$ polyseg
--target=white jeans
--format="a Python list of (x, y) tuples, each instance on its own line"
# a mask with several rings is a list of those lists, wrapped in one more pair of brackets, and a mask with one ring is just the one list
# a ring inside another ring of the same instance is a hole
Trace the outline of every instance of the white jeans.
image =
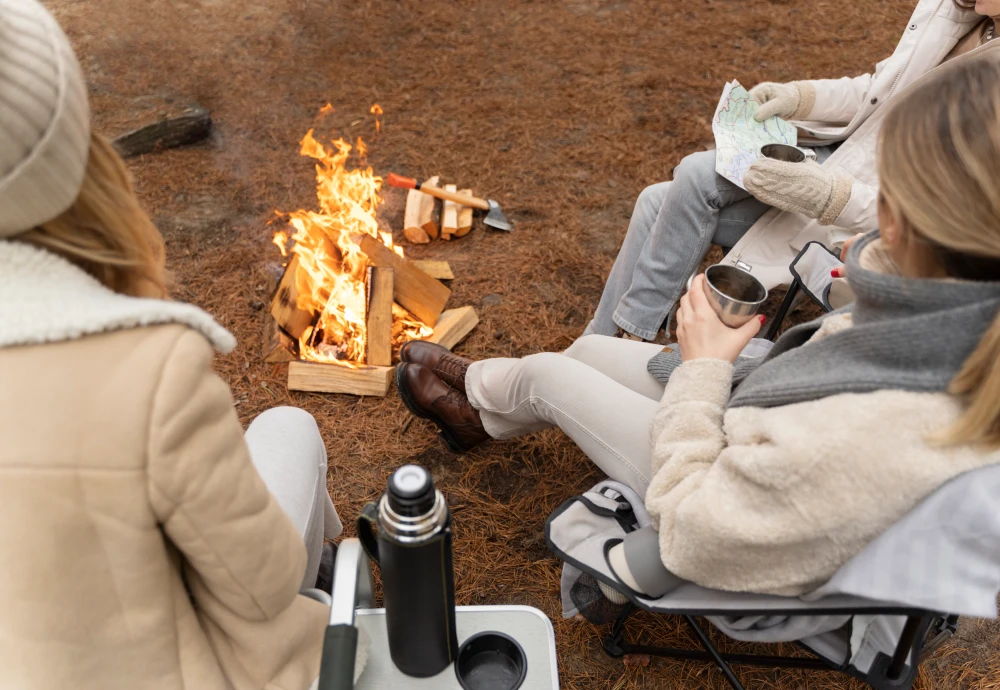
[(326, 487), (327, 459), (325, 446), (314, 418), (303, 410), (291, 407), (277, 407), (266, 411), (255, 418), (244, 435), (254, 465), (270, 491), (302, 536), (308, 552), (307, 568), (303, 580), (303, 588), (310, 588), (315, 585), (321, 558), (324, 537), (332, 539), (342, 534), (342, 526)]
[(495, 439), (507, 439), (554, 426), (561, 428), (601, 470), (613, 479), (625, 483), (642, 495), (650, 482), (650, 427), (665, 386), (646, 371), (647, 361), (663, 348), (659, 345), (589, 334), (579, 339), (564, 354), (540, 353), (520, 359), (491, 359), (471, 364), (466, 377), (466, 392), (473, 407), (479, 410), (486, 431)]

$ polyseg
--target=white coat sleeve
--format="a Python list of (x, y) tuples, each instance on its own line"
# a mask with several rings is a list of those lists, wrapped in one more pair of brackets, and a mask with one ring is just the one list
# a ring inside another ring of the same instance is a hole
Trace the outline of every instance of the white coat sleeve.
[(852, 183), (850, 199), (838, 217), (834, 221), (832, 225), (826, 226), (827, 232), (827, 246), (836, 249), (841, 248), (845, 240), (859, 233), (866, 233), (876, 229), (878, 225), (877, 208), (878, 188), (856, 179)]
[(811, 111), (805, 120), (830, 125), (847, 125), (861, 109), (877, 76), (885, 61), (876, 66), (875, 72), (854, 77), (845, 77), (838, 79), (826, 79), (810, 80), (806, 81), (815, 91), (815, 101)]

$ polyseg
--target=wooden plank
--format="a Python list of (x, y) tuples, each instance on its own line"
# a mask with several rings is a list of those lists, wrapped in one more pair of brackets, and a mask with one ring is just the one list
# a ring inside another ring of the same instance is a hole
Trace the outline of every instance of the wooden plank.
[(118, 154), (125, 158), (198, 142), (208, 136), (211, 130), (212, 122), (209, 111), (195, 103), (188, 106), (177, 115), (165, 118), (115, 138), (112, 143)]
[(388, 391), (393, 372), (393, 367), (383, 367), (369, 366), (358, 368), (351, 368), (341, 365), (299, 361), (292, 361), (288, 367), (288, 390), (315, 392), (340, 393), (384, 397)]
[(451, 290), (441, 283), (428, 275), (384, 245), (379, 239), (367, 234), (355, 236), (355, 241), (373, 265), (392, 268), (394, 272), (393, 279), (393, 289), (394, 301), (426, 325), (434, 327), (450, 296)]
[[(450, 240), (451, 235), (456, 233), (458, 226), (458, 204), (452, 201), (444, 200), (443, 205), (441, 228), (441, 235), (442, 239)], [(457, 186), (453, 184), (449, 184), (444, 187), (445, 191), (453, 192), (457, 192)]]
[(367, 348), (366, 363), (371, 366), (389, 366), (392, 362), (392, 338), (393, 268), (372, 266), (368, 270), (367, 331)]
[[(435, 197), (420, 192), (421, 203), (419, 213), (419, 225), (431, 239), (436, 239), (439, 235), (439, 229), (433, 218), (435, 203)], [(433, 176), (421, 184), (422, 187), (437, 187), (439, 183), (439, 176)]]
[(295, 360), (296, 342), (282, 330), (271, 316), (265, 316), (266, 322), (262, 337), (262, 360), (271, 363), (289, 362)]
[(454, 274), (450, 266), (449, 262), (437, 260), (413, 260), (412, 264), (433, 278), (440, 280), (450, 280), (455, 278)]
[[(455, 237), (462, 237), (468, 234), (472, 230), (473, 214), (473, 208), (466, 206), (458, 206), (457, 228), (455, 232)], [(473, 195), (471, 189), (464, 189), (459, 192), (469, 196)]]
[(468, 335), (479, 322), (479, 317), (474, 308), (469, 306), (446, 310), (442, 313), (431, 335), (424, 340), (435, 343), (451, 349)]
[(270, 312), (275, 321), (294, 339), (298, 340), (306, 329), (313, 323), (314, 315), (310, 312), (299, 309), (297, 305), (298, 290), (296, 284), (296, 276), (298, 271), (299, 261), (297, 256), (293, 256), (286, 266), (285, 272), (272, 299)]

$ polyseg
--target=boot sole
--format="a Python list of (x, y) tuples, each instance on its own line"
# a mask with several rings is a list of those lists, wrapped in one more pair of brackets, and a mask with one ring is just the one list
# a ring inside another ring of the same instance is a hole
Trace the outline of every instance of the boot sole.
[(461, 443), (445, 422), (435, 415), (427, 411), (416, 403), (409, 389), (405, 374), (409, 363), (403, 362), (397, 366), (394, 376), (397, 389), (401, 399), (406, 407), (414, 416), (431, 421), (439, 428), (439, 434), (451, 451), (457, 453), (466, 453), (471, 447)]

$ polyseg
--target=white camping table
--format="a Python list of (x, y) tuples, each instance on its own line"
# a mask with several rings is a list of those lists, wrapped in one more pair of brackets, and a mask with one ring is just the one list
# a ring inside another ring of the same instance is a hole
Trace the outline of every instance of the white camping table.
[[(459, 645), (474, 634), (487, 631), (503, 632), (516, 640), (525, 652), (528, 672), (520, 690), (558, 690), (559, 686), (554, 630), (550, 620), (539, 610), (531, 606), (456, 606), (456, 623)], [(392, 662), (388, 647), (384, 609), (357, 609), (355, 626), (366, 633), (371, 641), (371, 653), (365, 669), (355, 685), (355, 690), (398, 690), (403, 688), (418, 690), (461, 690), (453, 664), (432, 678), (414, 678), (401, 673)]]

